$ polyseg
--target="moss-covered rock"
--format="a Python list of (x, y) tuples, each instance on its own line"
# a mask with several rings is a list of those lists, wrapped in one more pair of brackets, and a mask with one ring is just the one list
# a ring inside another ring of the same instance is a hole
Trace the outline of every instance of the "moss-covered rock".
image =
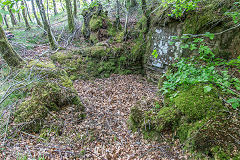
[(52, 58), (53, 62), (59, 64), (57, 65), (61, 65), (61, 68), (65, 68), (64, 69), (68, 74), (68, 75), (72, 81), (73, 80), (77, 79), (79, 71), (81, 70), (82, 65), (84, 65), (84, 58), (81, 56), (74, 54), (74, 51), (66, 51), (68, 52), (62, 51), (60, 51), (52, 55), (51, 56), (51, 60)]
[(92, 33), (90, 36), (90, 41), (94, 44), (98, 43), (99, 42), (97, 33)]
[(174, 99), (175, 104), (177, 109), (179, 109), (189, 121), (193, 121), (202, 119), (202, 118), (210, 116), (214, 116), (220, 109), (223, 109), (223, 105), (217, 94), (217, 89), (213, 87), (211, 91), (206, 93), (204, 91), (204, 84), (199, 84), (197, 85), (189, 86), (185, 87), (181, 87), (179, 91), (180, 92), (178, 96)]
[(115, 38), (116, 42), (120, 43), (123, 42), (124, 38), (124, 32), (118, 32)]
[(57, 68), (51, 69), (43, 67), (41, 68), (31, 68), (31, 71), (36, 74), (40, 77), (42, 77), (40, 81), (34, 83), (28, 97), (18, 106), (14, 114), (14, 123), (25, 123), (23, 129), (30, 130), (38, 133), (44, 123), (45, 119), (51, 111), (58, 111), (64, 107), (69, 105), (73, 105), (78, 113), (79, 112), (83, 115), (84, 109), (78, 96), (76, 91), (73, 87), (73, 83), (69, 78), (66, 71)]
[(129, 117), (129, 124), (130, 128), (134, 131), (136, 131), (136, 129), (141, 128), (141, 126), (144, 120), (144, 112), (136, 106), (135, 106), (131, 108), (131, 113)]
[(100, 29), (100, 27), (101, 29), (103, 25), (103, 21), (101, 16), (93, 15), (91, 19), (89, 24), (90, 26), (91, 31), (96, 31)]
[(145, 138), (154, 138), (164, 132), (169, 131), (184, 144), (185, 149), (191, 152), (197, 151), (200, 155), (207, 154), (212, 157), (216, 157), (235, 158), (239, 156), (238, 151), (239, 153), (240, 147), (236, 139), (240, 138), (239, 132), (240, 130), (239, 124), (240, 120), (238, 113), (230, 112), (226, 110), (218, 96), (218, 89), (213, 86), (211, 92), (204, 92), (204, 87), (208, 84), (199, 84), (188, 86), (180, 86), (177, 91), (179, 95), (171, 99), (167, 95), (165, 98), (165, 106), (160, 108), (158, 112), (151, 109), (144, 111), (136, 107), (136, 106), (131, 109), (131, 113), (129, 119), (129, 126), (134, 131), (141, 130)]
[(156, 131), (160, 132), (166, 130), (170, 130), (174, 127), (172, 126), (176, 126), (178, 122), (180, 115), (180, 113), (176, 108), (172, 107), (163, 107), (163, 109), (162, 107), (158, 113), (157, 112), (156, 121)]
[(111, 49), (106, 47), (107, 46), (103, 46), (95, 45), (97, 46), (88, 47), (84, 49), (83, 54), (84, 54), (91, 57), (101, 59), (109, 55), (111, 51)]

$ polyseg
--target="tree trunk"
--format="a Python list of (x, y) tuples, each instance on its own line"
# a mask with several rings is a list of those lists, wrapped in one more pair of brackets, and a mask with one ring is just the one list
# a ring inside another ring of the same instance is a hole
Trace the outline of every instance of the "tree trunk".
[[(20, 12), (16, 13), (18, 14), (18, 21), (21, 22), (21, 16)], [(19, 9), (18, 5), (18, 1), (16, 4), (17, 9)]]
[(55, 15), (59, 14), (57, 13), (57, 9), (55, 0), (51, 0), (53, 1), (54, 12), (54, 16)]
[(4, 15), (3, 19), (4, 17), (4, 22), (7, 28), (9, 28), (9, 26), (6, 15)]
[(142, 10), (144, 15), (146, 16), (146, 0), (141, 0), (142, 6)]
[(129, 11), (127, 10), (125, 21), (124, 32), (124, 37), (126, 37), (128, 30), (127, 29), (128, 23)]
[(150, 26), (150, 19), (149, 15), (147, 11), (146, 0), (141, 0), (142, 6), (143, 15), (147, 18), (147, 25), (146, 28), (147, 26), (146, 30), (146, 34), (149, 30)]
[[(28, 21), (26, 13), (26, 9), (24, 8), (23, 7), (22, 12), (23, 18), (25, 23), (26, 29), (27, 30), (31, 29), (31, 28)], [(24, 2), (22, 1), (21, 0), (21, 5), (24, 6)]]
[(26, 9), (26, 12), (28, 16), (30, 21), (33, 23), (32, 19), (31, 18), (29, 9), (27, 4), (25, 0), (24, 1)]
[(75, 27), (74, 24), (74, 20), (72, 12), (72, 8), (71, 1), (69, 0), (65, 0), (66, 4), (67, 13), (68, 19), (68, 27), (71, 33), (72, 32), (73, 32)]
[(61, 6), (63, 11), (65, 11), (64, 7), (62, 3), (62, 0), (60, 0)]
[(47, 17), (45, 11), (44, 6), (42, 2), (42, 0), (36, 0), (38, 8), (39, 8), (40, 12), (40, 13), (44, 27), (44, 28), (47, 33), (51, 49), (53, 49), (53, 50), (58, 48), (58, 45), (56, 41), (54, 36), (53, 35), (49, 24), (47, 20)]
[(135, 0), (127, 0), (128, 4), (130, 4), (130, 7), (135, 7), (137, 5), (137, 1)]
[[(3, 20), (4, 18), (4, 22), (7, 28), (9, 28), (9, 25), (7, 19), (7, 17), (4, 13)], [(4, 6), (2, 9), (5, 11)]]
[(8, 4), (7, 7), (7, 8), (9, 12), (11, 20), (13, 26), (15, 26), (17, 23), (16, 19), (12, 11), (9, 6)]
[(116, 0), (116, 12), (117, 10), (116, 17), (116, 23), (115, 21), (117, 29), (119, 29), (121, 24), (120, 23), (120, 7), (119, 0)]
[(50, 24), (49, 9), (49, 0), (47, 0), (47, 13), (48, 23)]
[(127, 6), (127, 1), (125, 0), (126, 14), (125, 22), (124, 29), (124, 39), (127, 39), (125, 38), (127, 35), (128, 29), (127, 31), (128, 24), (129, 10), (129, 8)]
[(77, 4), (78, 8), (81, 8), (81, 0), (78, 0), (78, 3)]
[(77, 0), (73, 0), (74, 10), (73, 14), (75, 19), (76, 17), (77, 19)]
[(4, 31), (2, 27), (2, 25), (0, 25), (0, 53), (2, 57), (10, 67), (17, 67), (22, 63), (24, 62), (22, 58), (16, 53), (11, 45), (7, 39)]
[(35, 7), (34, 0), (31, 0), (32, 10), (37, 23), (39, 26), (43, 26), (42, 25), (36, 13)]

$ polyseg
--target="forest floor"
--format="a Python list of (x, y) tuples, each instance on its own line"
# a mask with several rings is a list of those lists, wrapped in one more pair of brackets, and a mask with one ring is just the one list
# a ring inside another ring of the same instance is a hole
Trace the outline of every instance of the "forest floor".
[[(67, 106), (59, 112), (51, 112), (46, 121), (52, 126), (41, 133), (28, 133), (21, 131), (16, 132), (18, 138), (10, 138), (5, 141), (5, 146), (0, 148), (1, 150), (0, 159), (19, 159), (19, 160), (44, 158), (44, 160), (71, 159), (124, 159), (122, 160), (133, 159), (187, 159), (180, 147), (173, 147), (178, 145), (171, 145), (163, 138), (162, 142), (145, 140), (140, 132), (133, 133), (129, 128), (127, 122), (129, 118), (131, 108), (135, 105), (145, 106), (149, 108), (155, 107), (155, 101), (161, 101), (160, 95), (157, 95), (158, 90), (157, 85), (147, 82), (146, 78), (139, 75), (113, 75), (109, 78), (90, 80), (75, 80), (74, 86), (78, 92), (83, 104), (86, 108), (86, 117), (80, 122), (75, 118), (72, 106)], [(20, 34), (19, 38), (12, 41), (13, 46), (18, 50), (25, 59), (35, 59), (40, 57), (45, 59), (39, 55), (49, 50), (49, 46), (44, 44), (44, 37), (39, 36), (41, 32), (33, 30), (31, 33), (15, 30), (14, 34)], [(83, 41), (79, 41), (75, 46), (78, 47), (82, 45)], [(43, 43), (35, 44), (37, 40), (42, 39)], [(133, 25), (136, 20), (131, 18), (129, 18)], [(79, 39), (79, 35), (75, 35), (75, 39)], [(30, 44), (29, 40), (35, 40)], [(61, 32), (62, 27), (57, 30)]]
[(144, 77), (137, 75), (113, 75), (109, 78), (105, 79), (97, 79), (89, 81), (79, 80), (75, 81), (74, 84), (82, 101), (86, 108), (86, 116), (84, 120), (78, 123), (74, 118), (71, 106), (65, 108), (59, 112), (52, 112), (47, 121), (54, 126), (61, 126), (60, 133), (50, 129), (43, 134), (31, 134), (19, 131), (20, 138), (8, 141), (2, 156), (8, 159), (17, 159), (21, 155), (26, 155), (31, 158), (39, 157), (39, 155), (44, 155), (44, 159), (130, 159), (186, 159), (182, 155), (181, 149), (176, 147), (171, 146), (166, 142), (149, 141), (145, 140), (139, 132), (134, 133), (128, 128), (127, 121), (129, 117), (131, 107), (135, 105), (144, 105), (148, 107), (153, 107), (156, 100), (160, 100), (157, 94), (157, 86), (149, 83)]

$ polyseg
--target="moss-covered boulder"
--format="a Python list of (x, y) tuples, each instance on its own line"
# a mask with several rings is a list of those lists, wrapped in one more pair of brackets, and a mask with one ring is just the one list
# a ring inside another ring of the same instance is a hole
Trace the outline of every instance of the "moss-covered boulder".
[(64, 69), (67, 73), (71, 80), (76, 80), (81, 73), (80, 72), (82, 71), (82, 67), (83, 67), (85, 62), (84, 61), (84, 57), (80, 56), (81, 55), (74, 54), (74, 51), (60, 51), (50, 56), (54, 63), (55, 63), (60, 67)]
[(94, 46), (84, 48), (83, 52), (82, 53), (87, 56), (95, 58), (102, 59), (106, 58), (107, 55), (108, 57), (111, 53), (111, 49), (106, 47), (107, 46), (96, 45)]
[(97, 31), (101, 28), (103, 27), (103, 17), (101, 16), (93, 15), (89, 23), (91, 31)]
[(134, 131), (141, 130), (145, 137), (148, 135), (154, 135), (153, 138), (166, 132), (170, 133), (181, 142), (188, 151), (193, 152), (197, 151), (200, 155), (207, 154), (211, 157), (227, 157), (234, 158), (239, 157), (239, 152), (240, 148), (238, 140), (240, 137), (239, 133), (240, 131), (239, 121), (240, 123), (239, 113), (230, 111), (228, 111), (227, 107), (223, 105), (222, 101), (218, 95), (218, 90), (215, 86), (208, 92), (204, 92), (204, 87), (208, 85), (202, 83), (194, 85), (186, 86), (187, 85), (179, 86), (177, 90), (177, 96), (170, 98), (166, 95), (165, 100), (165, 106), (161, 106), (157, 113), (154, 108), (145, 110), (135, 106), (131, 109), (131, 113), (129, 119), (129, 126)]
[[(81, 102), (78, 96), (76, 91), (73, 87), (73, 84), (64, 70), (56, 68), (57, 67), (51, 68), (46, 68), (38, 63), (36, 64), (37, 68), (30, 67), (32, 73), (37, 75), (41, 79), (35, 82), (31, 87), (30, 93), (29, 93), (27, 98), (18, 106), (14, 114), (14, 123), (23, 123), (23, 129), (30, 130), (38, 133), (45, 122), (45, 118), (53, 111), (58, 111), (65, 107), (69, 105), (73, 105), (77, 114), (84, 114), (84, 107)], [(54, 64), (50, 62), (46, 62), (51, 64), (52, 67)]]
[(84, 23), (82, 27), (82, 32), (86, 40), (92, 42), (90, 43), (95, 44), (101, 41), (107, 40), (110, 35), (111, 37), (109, 30), (113, 30), (113, 26), (110, 20), (107, 15), (108, 13), (104, 11), (102, 6), (98, 1), (98, 5), (94, 6), (90, 6), (87, 8), (83, 9), (82, 13), (81, 13), (84, 19)]
[(223, 104), (221, 100), (219, 99), (218, 95), (218, 91), (214, 86), (210, 92), (204, 92), (204, 87), (208, 85), (200, 84), (196, 84), (198, 85), (184, 86), (180, 88), (182, 89), (179, 89), (179, 93), (177, 97), (174, 98), (174, 102), (177, 109), (181, 111), (181, 113), (188, 119), (186, 120), (193, 121), (200, 120), (206, 117), (213, 116), (221, 109), (223, 109)]
[(180, 117), (180, 113), (176, 108), (172, 107), (163, 107), (163, 109), (162, 107), (158, 113), (157, 112), (156, 121), (156, 131), (160, 132), (168, 130), (170, 130), (174, 127), (172, 126), (176, 126), (178, 122)]

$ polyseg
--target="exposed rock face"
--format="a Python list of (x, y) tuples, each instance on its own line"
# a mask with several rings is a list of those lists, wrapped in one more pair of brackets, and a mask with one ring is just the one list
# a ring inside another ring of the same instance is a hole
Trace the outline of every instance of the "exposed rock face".
[[(147, 73), (148, 78), (149, 78), (154, 81), (158, 81), (160, 75), (166, 72), (168, 66), (173, 62), (175, 58), (182, 56), (182, 50), (180, 47), (180, 42), (178, 42), (174, 45), (172, 45), (168, 44), (172, 41), (172, 36), (180, 36), (181, 34), (182, 29), (182, 25), (177, 23), (173, 23), (164, 27), (160, 26), (152, 28), (152, 33), (149, 38), (150, 42), (149, 48), (147, 50), (145, 55), (144, 55), (146, 60), (145, 61), (146, 63), (144, 64), (146, 73)], [(153, 57), (152, 53), (155, 49), (158, 55), (157, 59)]]
[[(209, 39), (205, 37), (207, 43), (214, 53), (216, 57), (225, 58), (223, 59), (235, 58), (239, 56), (240, 48), (239, 44), (240, 42), (240, 27), (225, 32), (229, 29), (235, 26), (231, 18), (224, 15), (226, 8), (231, 8), (232, 2), (221, 0), (222, 5), (216, 5), (220, 3), (220, 1), (213, 1), (209, 2), (202, 8), (192, 12), (185, 15), (181, 20), (172, 18), (168, 16), (169, 10), (164, 8), (157, 11), (151, 15), (151, 24), (149, 32), (147, 34), (147, 38), (150, 44), (147, 47), (144, 57), (145, 58), (144, 67), (147, 75), (150, 79), (154, 81), (158, 81), (159, 77), (166, 71), (169, 64), (173, 63), (174, 58), (183, 56), (188, 57), (199, 53), (195, 51), (180, 50), (180, 43), (176, 43), (175, 46), (168, 45), (171, 40), (171, 36), (180, 36), (184, 34), (188, 34), (195, 35), (203, 34), (207, 32), (213, 33), (217, 33), (213, 40), (209, 40)], [(158, 54), (158, 58), (153, 58), (152, 54), (155, 49)], [(188, 40), (191, 41), (192, 39)]]

